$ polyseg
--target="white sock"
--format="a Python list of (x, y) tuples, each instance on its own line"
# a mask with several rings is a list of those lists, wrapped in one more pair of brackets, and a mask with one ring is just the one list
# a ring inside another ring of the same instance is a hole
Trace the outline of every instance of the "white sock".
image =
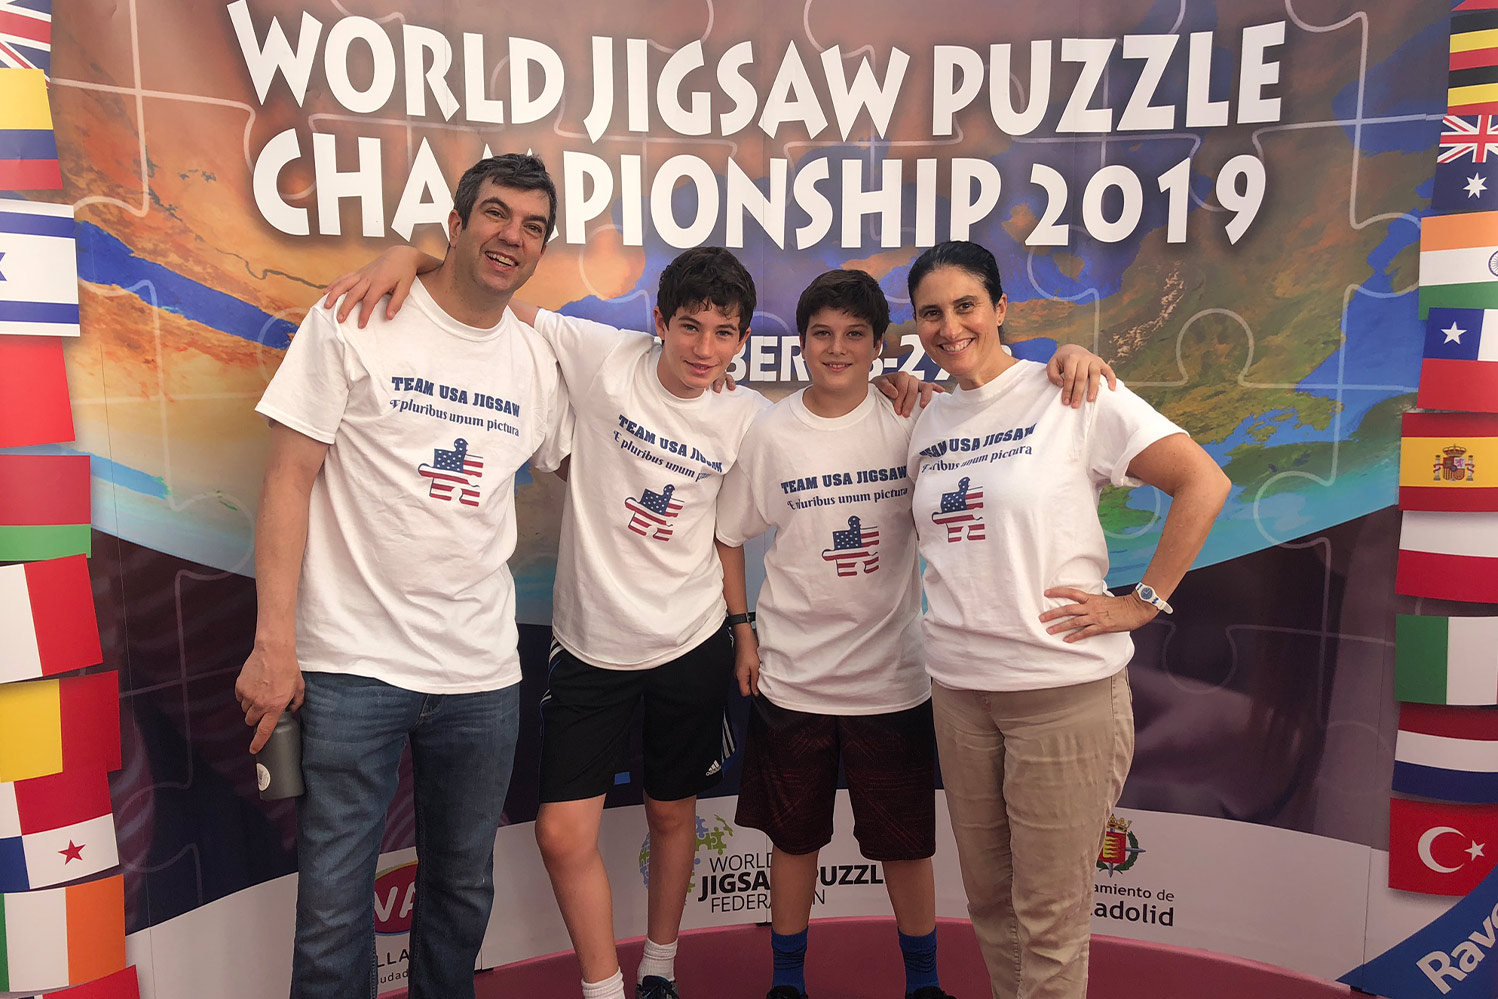
[(617, 971), (609, 978), (597, 983), (582, 982), (583, 999), (626, 999), (623, 982), (622, 971)]
[(643, 955), (639, 966), (637, 982), (643, 983), (645, 977), (652, 975), (674, 981), (674, 959), (677, 953), (678, 941), (673, 940), (670, 944), (658, 944), (647, 937), (644, 944)]

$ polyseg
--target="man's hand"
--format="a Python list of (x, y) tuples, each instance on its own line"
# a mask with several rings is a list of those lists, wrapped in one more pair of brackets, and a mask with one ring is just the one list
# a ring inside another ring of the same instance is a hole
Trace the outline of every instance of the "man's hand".
[(1050, 381), (1061, 388), (1063, 404), (1079, 409), (1084, 400), (1090, 402), (1097, 400), (1101, 378), (1106, 378), (1111, 389), (1116, 389), (1117, 376), (1109, 364), (1085, 348), (1075, 344), (1062, 344), (1056, 351), (1047, 365), (1047, 374)]
[(884, 395), (893, 401), (894, 409), (899, 415), (908, 417), (915, 411), (917, 402), (922, 409), (928, 404), (933, 394), (945, 391), (940, 387), (915, 377), (908, 372), (898, 371), (892, 374), (882, 374), (872, 379), (872, 384)]
[(748, 626), (735, 627), (735, 674), (741, 694), (746, 697), (759, 695), (758, 679), (760, 668), (760, 663), (757, 651), (757, 641), (752, 637), (745, 639), (739, 636), (740, 631), (752, 633)]
[(241, 671), (235, 686), (235, 695), (244, 714), (247, 725), (255, 728), (255, 733), (249, 748), (251, 754), (258, 753), (270, 736), (281, 715), (287, 708), (299, 709), (304, 699), (304, 680), (297, 661), (294, 646), (267, 646), (257, 642)]
[(328, 288), (322, 305), (331, 309), (342, 297), (342, 303), (337, 309), (336, 318), (341, 324), (357, 305), (359, 309), (358, 327), (364, 329), (378, 302), (388, 293), (390, 297), (384, 313), (386, 320), (393, 318), (402, 306), (418, 274), (431, 269), (431, 265), (440, 262), (413, 247), (396, 245), (354, 272), (340, 276)]
[(1105, 592), (1098, 594), (1072, 587), (1055, 587), (1044, 591), (1045, 597), (1070, 599), (1076, 602), (1046, 611), (1038, 618), (1043, 622), (1057, 621), (1046, 629), (1048, 634), (1065, 634), (1063, 641), (1070, 643), (1098, 634), (1132, 631), (1146, 624), (1158, 614), (1158, 610), (1132, 594), (1117, 597)]

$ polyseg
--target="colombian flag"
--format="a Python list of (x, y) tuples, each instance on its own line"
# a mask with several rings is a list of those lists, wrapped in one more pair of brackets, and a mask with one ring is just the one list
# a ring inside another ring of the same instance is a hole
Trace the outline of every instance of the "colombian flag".
[(1486, 485), (1493, 480), (1490, 469), (1498, 470), (1498, 414), (1432, 413), (1405, 413), (1402, 422), (1399, 505), (1404, 510), (1465, 511), (1498, 511), (1498, 486)]
[(0, 685), (0, 781), (11, 782), (51, 775), (73, 768), (100, 768), (108, 772), (121, 768), (118, 674), (111, 671), (75, 677)]
[(0, 992), (53, 988), (86, 983), (125, 969), (124, 901), (122, 876), (117, 876), (62, 888), (0, 895)]
[(0, 189), (21, 191), (62, 189), (61, 177), (44, 73), (39, 69), (0, 69)]

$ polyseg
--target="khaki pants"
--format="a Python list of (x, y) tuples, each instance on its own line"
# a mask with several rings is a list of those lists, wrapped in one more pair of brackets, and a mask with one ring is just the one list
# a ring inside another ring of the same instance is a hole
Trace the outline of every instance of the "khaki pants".
[(994, 999), (1085, 999), (1093, 877), (1107, 819), (1120, 794), (1133, 753), (1134, 735), (1131, 699), (1125, 670), (1109, 678), (1062, 688), (1005, 692), (954, 690), (933, 683), (933, 706), (943, 780), (971, 917), (990, 977)]

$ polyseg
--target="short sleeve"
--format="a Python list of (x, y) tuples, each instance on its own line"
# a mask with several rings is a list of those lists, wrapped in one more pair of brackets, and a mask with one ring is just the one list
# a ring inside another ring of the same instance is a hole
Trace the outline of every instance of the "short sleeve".
[(624, 330), (602, 323), (562, 314), (538, 308), (534, 327), (557, 355), (563, 377), (574, 395), (583, 399), (587, 389), (603, 369), (611, 354), (621, 345), (650, 334)]
[(350, 390), (347, 344), (340, 329), (326, 309), (318, 306), (309, 311), (293, 338), (279, 368), (256, 407), (256, 412), (325, 444), (332, 444), (343, 417)]
[(753, 433), (745, 442), (738, 460), (725, 476), (718, 496), (716, 533), (718, 540), (724, 544), (737, 547), (765, 532), (770, 526), (760, 506), (756, 486), (758, 462), (753, 452)]
[(1089, 404), (1093, 411), (1086, 442), (1086, 457), (1089, 470), (1096, 479), (1109, 482), (1116, 486), (1136, 487), (1142, 485), (1141, 481), (1128, 475), (1128, 469), (1133, 459), (1152, 444), (1166, 437), (1186, 432), (1119, 382), (1116, 390), (1101, 390), (1097, 402)]
[(545, 416), (544, 440), (531, 459), (531, 467), (538, 472), (552, 472), (558, 469), (564, 460), (571, 452), (575, 427), (575, 416), (570, 403), (566, 387), (557, 372), (549, 409)]

